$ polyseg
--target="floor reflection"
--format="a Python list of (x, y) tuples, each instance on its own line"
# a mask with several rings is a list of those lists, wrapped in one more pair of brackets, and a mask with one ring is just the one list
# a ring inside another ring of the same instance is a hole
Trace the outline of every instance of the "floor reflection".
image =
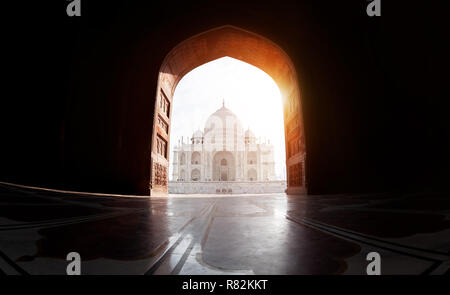
[[(9, 259), (0, 259), (0, 271), (19, 269), (32, 274), (65, 274), (67, 253), (77, 251), (82, 257), (84, 274), (332, 274), (349, 273), (364, 274), (366, 263), (365, 256), (368, 251), (381, 251), (386, 273), (417, 273), (447, 271), (431, 265), (450, 259), (448, 246), (450, 241), (449, 203), (446, 195), (434, 195), (429, 199), (422, 195), (398, 196), (390, 194), (368, 195), (301, 196), (287, 196), (283, 194), (230, 196), (190, 196), (143, 199), (83, 196), (29, 190), (0, 185), (0, 254)], [(426, 206), (420, 207), (420, 202), (426, 202)]]

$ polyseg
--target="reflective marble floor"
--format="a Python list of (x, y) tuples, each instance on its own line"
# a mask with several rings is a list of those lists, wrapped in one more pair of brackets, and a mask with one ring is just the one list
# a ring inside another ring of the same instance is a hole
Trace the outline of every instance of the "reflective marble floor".
[(81, 257), (81, 274), (366, 274), (367, 254), (374, 251), (380, 253), (382, 274), (448, 274), (450, 263), (450, 197), (443, 194), (372, 194), (311, 196), (290, 196), (283, 194), (253, 195), (189, 195), (154, 198), (99, 196), (38, 190), (1, 183), (0, 188), (0, 274), (65, 274), (67, 265), (66, 257), (69, 252), (78, 252)]

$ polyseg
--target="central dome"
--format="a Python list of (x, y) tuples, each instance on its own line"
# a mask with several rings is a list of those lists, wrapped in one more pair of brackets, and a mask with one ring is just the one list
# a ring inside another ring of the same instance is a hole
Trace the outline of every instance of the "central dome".
[(223, 105), (223, 106), (211, 115), (212, 116), (216, 116), (221, 118), (225, 118), (227, 116), (231, 116), (237, 118), (237, 117), (231, 110), (227, 108)]
[(242, 132), (242, 125), (240, 120), (236, 114), (235, 114), (229, 109), (225, 107), (225, 103), (223, 101), (222, 107), (218, 109), (213, 113), (209, 116), (206, 122), (204, 132), (205, 135), (209, 133), (214, 130), (221, 133), (231, 128), (240, 135)]

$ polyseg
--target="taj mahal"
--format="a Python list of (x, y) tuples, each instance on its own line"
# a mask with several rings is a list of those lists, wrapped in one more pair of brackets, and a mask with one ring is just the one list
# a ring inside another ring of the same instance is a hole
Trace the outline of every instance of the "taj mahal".
[(225, 102), (221, 107), (208, 117), (203, 131), (199, 130), (195, 131), (190, 138), (180, 138), (173, 150), (173, 168), (172, 179), (169, 183), (169, 193), (176, 193), (267, 193), (284, 192), (286, 188), (286, 181), (277, 180), (275, 174), (274, 147), (268, 140), (262, 141), (249, 129), (244, 132), (241, 121), (231, 110), (225, 107)]

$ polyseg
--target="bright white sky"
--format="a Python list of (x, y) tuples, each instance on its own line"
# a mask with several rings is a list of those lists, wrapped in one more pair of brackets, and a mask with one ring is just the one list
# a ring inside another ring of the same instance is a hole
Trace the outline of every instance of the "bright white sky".
[[(226, 100), (224, 105), (239, 117), (245, 130), (249, 127), (257, 137), (269, 139), (274, 146), (276, 175), (280, 178), (285, 179), (285, 148), (283, 118), (281, 95), (277, 85), (270, 76), (261, 70), (247, 63), (228, 57), (223, 57), (200, 66), (185, 75), (178, 84), (174, 94), (173, 103), (170, 145), (171, 158), (173, 155), (173, 147), (182, 136), (190, 138), (195, 130), (203, 130), (207, 119), (210, 115), (222, 106), (222, 99)], [(172, 178), (172, 165), (169, 172)]]

